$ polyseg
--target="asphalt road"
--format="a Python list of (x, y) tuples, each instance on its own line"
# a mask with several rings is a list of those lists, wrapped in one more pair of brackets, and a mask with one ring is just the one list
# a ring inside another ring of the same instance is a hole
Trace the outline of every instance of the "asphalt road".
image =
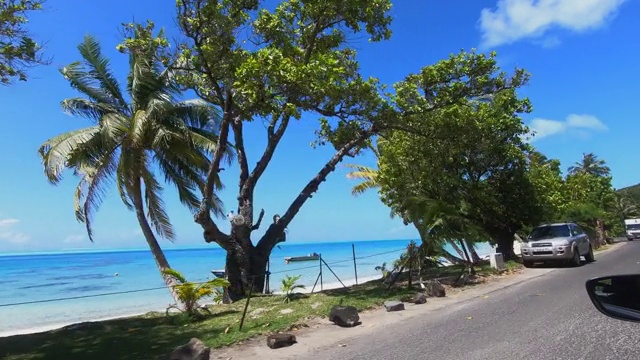
[(628, 273), (640, 273), (640, 240), (624, 244), (599, 258), (596, 253), (596, 262), (576, 268), (561, 268), (540, 277), (493, 292), (486, 298), (476, 298), (449, 307), (435, 314), (413, 318), (390, 326), (370, 336), (351, 339), (346, 347), (331, 346), (314, 353), (313, 359), (366, 359), (370, 360), (435, 359), (533, 359), (538, 360), (557, 359), (640, 359), (640, 323), (632, 323), (611, 319), (598, 312), (590, 301), (584, 287), (585, 281), (592, 277)]

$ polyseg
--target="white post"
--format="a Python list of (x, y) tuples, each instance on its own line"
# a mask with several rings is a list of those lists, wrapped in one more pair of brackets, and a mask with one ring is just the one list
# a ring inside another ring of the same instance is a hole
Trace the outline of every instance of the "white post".
[(503, 255), (500, 253), (492, 253), (494, 254), (490, 254), (490, 266), (495, 269), (502, 270), (505, 268), (504, 264)]

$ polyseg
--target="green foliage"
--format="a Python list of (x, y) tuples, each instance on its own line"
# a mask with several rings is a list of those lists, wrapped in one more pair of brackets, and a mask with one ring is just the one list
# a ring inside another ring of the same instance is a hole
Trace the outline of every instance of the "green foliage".
[(284, 302), (287, 303), (291, 301), (294, 295), (294, 291), (297, 289), (303, 289), (306, 287), (301, 284), (297, 284), (297, 282), (301, 277), (301, 275), (293, 276), (287, 275), (281, 281), (281, 290), (283, 293)]
[(49, 62), (41, 57), (41, 46), (35, 42), (25, 27), (28, 22), (27, 15), (32, 12), (42, 10), (43, 0), (2, 0), (0, 3), (0, 83), (6, 85), (11, 83), (16, 79), (23, 81), (27, 81), (27, 75), (26, 71), (28, 67), (38, 64), (45, 64)]
[[(159, 235), (172, 240), (175, 236), (161, 197), (163, 188), (157, 178), (158, 173), (164, 176), (165, 180), (176, 187), (181, 202), (194, 211), (201, 203), (196, 191), (202, 188), (209, 162), (208, 155), (216, 145), (219, 115), (213, 108), (196, 101), (176, 101), (180, 91), (171, 75), (145, 53), (131, 53), (130, 58), (130, 70), (126, 88), (131, 102), (125, 101), (124, 92), (110, 69), (109, 60), (103, 57), (99, 43), (90, 35), (77, 47), (83, 59), (59, 70), (73, 88), (79, 91), (84, 97), (65, 99), (61, 104), (64, 111), (71, 115), (83, 117), (91, 121), (94, 125), (59, 135), (46, 141), (39, 149), (46, 175), (51, 183), (56, 184), (62, 179), (62, 171), (70, 168), (80, 179), (75, 195), (76, 219), (85, 223), (89, 237), (93, 239), (91, 222), (93, 213), (98, 209), (110, 184), (115, 183), (124, 204), (130, 209), (143, 210)], [(214, 208), (221, 213), (221, 203), (216, 201)]]
[(628, 201), (637, 206), (640, 202), (640, 184), (636, 184), (636, 185), (631, 186), (620, 189), (617, 192), (622, 196), (628, 199), (627, 201)]
[(182, 306), (182, 311), (192, 317), (198, 317), (200, 309), (199, 302), (204, 299), (212, 297), (214, 301), (220, 300), (221, 296), (220, 289), (229, 285), (227, 279), (217, 278), (201, 283), (195, 283), (187, 281), (185, 277), (181, 273), (174, 269), (171, 268), (163, 270), (163, 274), (173, 277), (178, 283), (175, 287), (175, 291), (177, 294)]
[[(510, 77), (498, 71), (493, 53), (489, 57), (472, 52), (459, 54), (423, 70), (420, 75), (412, 75), (396, 87), (396, 100), (402, 113), (407, 117), (412, 131), (389, 131), (377, 142), (380, 153), (378, 180), (383, 201), (408, 222), (422, 221), (426, 214), (431, 220), (422, 225), (423, 232), (441, 223), (441, 238), (446, 238), (446, 232), (469, 235), (470, 230), (480, 228), (491, 235), (498, 233), (513, 233), (526, 224), (537, 221), (539, 213), (532, 186), (526, 175), (526, 157), (529, 147), (522, 139), (528, 132), (519, 115), (531, 111), (529, 100), (518, 98), (515, 90), (526, 83), (529, 74), (519, 69)], [(455, 80), (459, 77), (472, 79), (471, 84), (484, 84), (484, 93), (466, 91), (460, 80), (441, 86), (430, 88), (431, 84), (441, 81), (449, 73)], [(462, 92), (469, 96), (452, 99), (455, 95)], [(439, 109), (434, 109), (434, 104), (449, 104)]]
[(606, 164), (604, 160), (597, 158), (599, 157), (592, 153), (583, 154), (583, 159), (568, 168), (569, 175), (583, 174), (587, 174), (592, 175), (596, 177), (605, 177), (610, 175), (610, 168)]
[(386, 266), (387, 266), (387, 263), (385, 262), (384, 261), (381, 265), (375, 266), (374, 270), (379, 271), (382, 273), (382, 278), (385, 279), (386, 279), (387, 275), (388, 275), (389, 271)]

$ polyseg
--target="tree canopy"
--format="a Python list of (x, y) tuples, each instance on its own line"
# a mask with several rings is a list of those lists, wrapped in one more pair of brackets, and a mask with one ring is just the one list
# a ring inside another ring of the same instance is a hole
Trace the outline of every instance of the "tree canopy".
[[(529, 99), (517, 97), (516, 89), (526, 83), (529, 75), (518, 69), (511, 80), (512, 87), (478, 99), (471, 98), (441, 110), (429, 112), (415, 104), (411, 110), (413, 121), (420, 130), (418, 134), (394, 130), (385, 133), (383, 138), (378, 143), (379, 153), (379, 180), (381, 187), (382, 200), (398, 213), (404, 213), (407, 200), (416, 197), (460, 206), (458, 216), (478, 226), (495, 239), (508, 237), (523, 226), (538, 219), (539, 213), (534, 191), (527, 175), (526, 154), (529, 148), (522, 138), (528, 131), (518, 115), (531, 111)], [(482, 66), (496, 70), (495, 54), (477, 59)], [(400, 103), (418, 104), (401, 86), (397, 94)]]
[(42, 57), (41, 48), (29, 33), (26, 27), (29, 13), (42, 10), (43, 0), (2, 0), (0, 3), (0, 83), (6, 85), (10, 84), (16, 79), (23, 81), (27, 81), (27, 69), (33, 65), (47, 63), (47, 60)]

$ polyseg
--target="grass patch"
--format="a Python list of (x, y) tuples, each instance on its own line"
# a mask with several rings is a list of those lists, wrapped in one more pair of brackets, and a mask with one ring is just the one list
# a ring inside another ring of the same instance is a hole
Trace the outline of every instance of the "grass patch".
[(596, 249), (594, 249), (594, 252), (600, 252), (608, 249), (612, 247), (612, 245), (610, 244), (605, 244)]
[(240, 320), (245, 302), (241, 301), (231, 305), (219, 305), (211, 307), (212, 315), (199, 322), (190, 322), (181, 315), (150, 314), (143, 316), (85, 324), (74, 328), (56, 330), (43, 333), (0, 338), (0, 358), (9, 360), (36, 359), (63, 359), (68, 360), (81, 359), (104, 360), (121, 359), (155, 359), (165, 357), (177, 346), (187, 343), (194, 336), (212, 347), (222, 347), (262, 334), (287, 330), (293, 327), (301, 327), (310, 318), (327, 316), (332, 306), (339, 304), (356, 306), (360, 311), (380, 306), (386, 300), (397, 299), (405, 295), (415, 293), (404, 287), (394, 287), (389, 290), (378, 281), (374, 281), (347, 289), (328, 290), (322, 293), (304, 295), (298, 294), (294, 300), (284, 305), (282, 296), (259, 296), (251, 299), (243, 330), (238, 330)]
[[(165, 357), (177, 346), (187, 343), (191, 338), (196, 337), (212, 348), (216, 348), (234, 344), (258, 335), (282, 331), (304, 326), (309, 319), (327, 316), (332, 306), (339, 304), (356, 306), (360, 311), (379, 307), (387, 300), (397, 300), (416, 292), (406, 287), (406, 273), (390, 290), (379, 280), (344, 289), (327, 290), (317, 294), (296, 294), (291, 302), (284, 304), (282, 296), (257, 296), (251, 299), (243, 330), (238, 330), (245, 301), (227, 305), (217, 305), (210, 308), (212, 314), (197, 322), (192, 322), (181, 315), (165, 316), (159, 313), (151, 313), (141, 316), (122, 319), (89, 323), (41, 333), (0, 338), (0, 358), (8, 360), (62, 359), (69, 360), (156, 359)], [(458, 277), (464, 270), (463, 265), (424, 270), (423, 279), (434, 278), (444, 279)], [(494, 276), (498, 271), (487, 264), (476, 266), (477, 276)], [(517, 261), (509, 261), (504, 264), (508, 273), (523, 267)]]

